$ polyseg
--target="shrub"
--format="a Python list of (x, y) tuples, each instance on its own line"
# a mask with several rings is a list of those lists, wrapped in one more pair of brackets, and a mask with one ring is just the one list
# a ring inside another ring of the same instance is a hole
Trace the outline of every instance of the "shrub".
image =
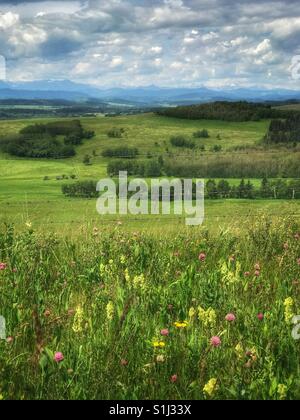
[(187, 148), (194, 149), (195, 147), (195, 143), (192, 141), (183, 136), (179, 135), (178, 136), (174, 136), (170, 138), (170, 144), (171, 142), (172, 146), (182, 148)]
[(194, 133), (193, 132), (193, 137), (196, 138), (208, 138), (210, 137), (209, 134), (208, 130), (204, 129), (202, 130), (200, 130)]
[(77, 182), (73, 184), (66, 184), (62, 186), (62, 191), (64, 195), (68, 197), (89, 198), (93, 198), (98, 197), (98, 193), (96, 189), (97, 183), (98, 182), (92, 181), (80, 181), (82, 182)]

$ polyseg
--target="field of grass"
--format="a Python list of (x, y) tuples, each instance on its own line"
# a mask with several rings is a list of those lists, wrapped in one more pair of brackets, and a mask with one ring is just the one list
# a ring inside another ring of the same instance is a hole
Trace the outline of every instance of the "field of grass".
[(299, 344), (292, 336), (293, 326), (291, 322), (294, 316), (300, 313), (299, 295), (300, 245), (299, 225), (290, 220), (271, 223), (269, 218), (253, 221), (241, 238), (226, 230), (216, 236), (205, 231), (182, 231), (178, 228), (176, 234), (161, 239), (138, 233), (123, 233), (118, 230), (96, 230), (74, 241), (45, 233), (37, 234), (30, 228), (17, 236), (10, 228), (0, 234), (0, 307), (7, 324), (7, 341), (0, 340), (0, 399), (7, 399), (205, 399), (300, 399), (299, 362), (300, 353)]

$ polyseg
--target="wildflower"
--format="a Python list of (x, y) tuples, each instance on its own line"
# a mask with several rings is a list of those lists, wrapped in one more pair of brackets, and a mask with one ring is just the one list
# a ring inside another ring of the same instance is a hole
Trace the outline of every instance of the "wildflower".
[(198, 259), (199, 257), (199, 261), (204, 262), (206, 259), (206, 254), (202, 252), (201, 254), (200, 252)]
[(260, 275), (260, 271), (258, 270), (256, 270), (254, 274), (256, 276), (254, 277), (259, 277)]
[(109, 301), (109, 302), (106, 307), (106, 313), (107, 319), (108, 321), (112, 321), (114, 316), (114, 305), (112, 301)]
[(125, 359), (121, 359), (121, 363), (120, 361), (121, 366), (125, 367), (129, 365), (128, 364), (129, 362)]
[(244, 272), (244, 276), (247, 277), (251, 276), (250, 275), (250, 273), (251, 272), (248, 271)]
[(59, 352), (56, 352), (54, 356), (54, 360), (56, 363), (60, 363), (64, 360), (64, 356), (63, 353)]
[(216, 324), (216, 312), (211, 308), (207, 308), (209, 309), (205, 311), (200, 305), (198, 308), (198, 317), (199, 319), (206, 327), (210, 325), (213, 326)]
[(277, 392), (279, 396), (280, 401), (281, 400), (285, 400), (286, 398), (288, 389), (286, 385), (282, 384), (279, 384), (277, 388)]
[(300, 239), (300, 233), (296, 233), (294, 236), (295, 239), (298, 240)]
[(177, 374), (173, 374), (175, 375), (172, 375), (170, 379), (171, 383), (176, 383), (178, 379), (178, 375)]
[(229, 261), (233, 263), (234, 261), (235, 263), (235, 258), (236, 260), (235, 255), (233, 255), (229, 257)]
[(102, 263), (101, 262), (99, 269), (100, 267), (100, 275), (103, 276), (105, 274), (106, 270), (106, 266)]
[(113, 265), (114, 262), (113, 259), (110, 259), (109, 261), (109, 265)]
[(257, 263), (254, 265), (254, 269), (258, 271), (262, 270), (261, 269), (260, 265), (261, 264)]
[(156, 361), (159, 363), (164, 363), (165, 361), (165, 357), (163, 355), (159, 355), (156, 357)]
[(217, 389), (217, 379), (215, 378), (211, 378), (205, 386), (204, 385), (203, 391), (207, 396), (212, 397), (215, 392)]
[(83, 314), (84, 314), (83, 310), (81, 306), (78, 306), (75, 313), (72, 329), (75, 333), (81, 333), (83, 330), (82, 326), (83, 322)]
[(290, 323), (294, 315), (292, 308), (294, 304), (293, 298), (289, 297), (285, 299), (284, 304), (285, 312), (284, 310), (285, 318), (286, 323)]
[(168, 336), (169, 334), (169, 330), (167, 329), (162, 329), (160, 332), (161, 335), (164, 336)]
[(130, 281), (130, 277), (128, 269), (126, 268), (124, 273), (126, 282), (129, 283)]
[(225, 320), (229, 322), (234, 322), (236, 319), (235, 315), (231, 313), (230, 313), (226, 315)]
[(189, 317), (190, 319), (194, 318), (194, 317), (196, 313), (196, 311), (194, 307), (191, 307), (189, 311)]
[(7, 264), (5, 263), (0, 263), (0, 271), (2, 271), (6, 269), (7, 268)]
[(156, 348), (163, 348), (165, 347), (165, 343), (161, 341), (155, 341), (154, 343), (153, 341), (153, 346)]
[(174, 326), (179, 329), (183, 329), (187, 327), (188, 326), (188, 322), (186, 321), (182, 322), (176, 322), (175, 321)]
[(283, 246), (284, 250), (288, 250), (289, 249), (289, 245), (286, 241), (286, 244), (285, 242)]
[(126, 258), (123, 254), (120, 258), (120, 261), (123, 266), (126, 262)]
[(222, 343), (220, 337), (216, 336), (215, 336), (211, 338), (210, 342), (211, 346), (215, 347), (219, 347)]
[(238, 343), (235, 348), (235, 351), (238, 357), (238, 358), (242, 359), (244, 355), (244, 351), (243, 347), (241, 343)]
[(10, 336), (9, 338), (8, 336), (6, 340), (8, 344), (12, 344), (14, 340), (14, 338)]
[(133, 288), (137, 290), (138, 289), (142, 289), (140, 290), (145, 291), (146, 287), (146, 283), (145, 278), (143, 274), (136, 276), (133, 278)]
[(264, 314), (262, 313), (258, 313), (257, 317), (259, 321), (263, 321), (264, 319)]
[(168, 310), (171, 311), (174, 309), (174, 306), (171, 304), (168, 305)]

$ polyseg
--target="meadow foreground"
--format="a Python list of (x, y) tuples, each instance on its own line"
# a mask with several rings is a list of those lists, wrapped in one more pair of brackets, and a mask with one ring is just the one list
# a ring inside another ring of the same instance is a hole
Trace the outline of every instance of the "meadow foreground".
[(108, 230), (92, 230), (76, 241), (47, 234), (36, 233), (29, 227), (22, 233), (15, 233), (12, 227), (0, 228), (0, 302), (1, 314), (6, 320), (7, 340), (0, 340), (0, 399), (247, 399), (299, 399), (299, 342), (291, 334), (296, 327), (292, 324), (293, 317), (300, 314), (300, 226), (291, 220), (282, 220), (278, 224), (263, 217), (239, 237), (225, 230), (214, 235), (203, 229), (179, 232), (162, 240), (139, 232), (125, 233), (121, 227)]

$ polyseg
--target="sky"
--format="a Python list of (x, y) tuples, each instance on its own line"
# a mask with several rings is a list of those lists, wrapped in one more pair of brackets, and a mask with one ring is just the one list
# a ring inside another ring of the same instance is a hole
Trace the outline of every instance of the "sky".
[(192, 87), (205, 86), (209, 88), (239, 87), (300, 88), (300, 13), (299, 0), (107, 0), (30, 0), (25, 2), (21, 0), (0, 0), (0, 53), (6, 60), (6, 76), (8, 80), (15, 81), (67, 79), (82, 83), (87, 83), (102, 87), (146, 86), (152, 85), (170, 87)]

